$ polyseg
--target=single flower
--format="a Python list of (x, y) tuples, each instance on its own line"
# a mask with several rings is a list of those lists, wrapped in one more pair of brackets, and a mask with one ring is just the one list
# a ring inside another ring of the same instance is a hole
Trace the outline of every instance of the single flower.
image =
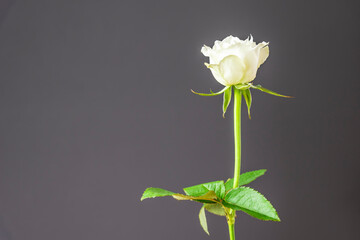
[(257, 44), (253, 41), (253, 37), (248, 38), (245, 40), (241, 40), (238, 38), (230, 35), (221, 41), (215, 41), (213, 48), (211, 48), (205, 45), (202, 47), (201, 51), (205, 56), (209, 57), (209, 63), (204, 63), (211, 71), (215, 79), (224, 86), (230, 86), (248, 83), (254, 80), (256, 76), (257, 70), (265, 61), (269, 55), (269, 50), (268, 43), (264, 42)]

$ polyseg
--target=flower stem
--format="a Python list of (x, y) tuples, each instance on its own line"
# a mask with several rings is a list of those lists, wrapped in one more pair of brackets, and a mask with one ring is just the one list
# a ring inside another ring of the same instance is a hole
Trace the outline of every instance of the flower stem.
[[(241, 101), (242, 95), (241, 90), (234, 88), (234, 134), (235, 156), (234, 178), (233, 188), (237, 188), (239, 186), (239, 182), (241, 165)], [(228, 221), (229, 232), (230, 240), (235, 240), (235, 227), (234, 229), (235, 221), (235, 211), (231, 209), (229, 216)]]
[(242, 97), (241, 90), (234, 88), (234, 136), (235, 154), (235, 158), (234, 177), (233, 188), (237, 188), (239, 186), (239, 182), (241, 163), (241, 99)]
[(228, 223), (229, 231), (230, 240), (235, 240), (235, 234), (234, 227), (234, 223), (230, 224), (232, 223)]

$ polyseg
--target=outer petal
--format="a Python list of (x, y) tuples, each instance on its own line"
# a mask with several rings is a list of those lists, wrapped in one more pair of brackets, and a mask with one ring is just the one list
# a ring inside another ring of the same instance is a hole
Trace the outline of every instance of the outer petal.
[(220, 73), (222, 77), (225, 81), (227, 86), (239, 84), (241, 80), (243, 77), (246, 66), (244, 62), (238, 57), (234, 55), (229, 55), (222, 60), (219, 65)]
[(219, 65), (217, 64), (211, 64), (205, 63), (205, 64), (211, 71), (215, 79), (221, 84), (225, 86), (228, 86), (226, 82), (223, 78), (220, 72)]
[(209, 57), (211, 53), (212, 49), (209, 47), (205, 45), (204, 45), (201, 50), (201, 52), (202, 52), (204, 56)]
[(256, 47), (257, 48), (251, 49), (249, 50), (244, 57), (244, 62), (246, 65), (246, 71), (240, 83), (245, 83), (250, 82), (255, 79), (258, 67), (259, 58), (260, 48)]
[(213, 50), (217, 50), (227, 48), (237, 43), (240, 43), (241, 41), (240, 39), (231, 35), (220, 41), (218, 41), (218, 40), (214, 42)]
[(268, 43), (263, 42), (261, 43), (257, 44), (261, 46), (260, 52), (259, 59), (258, 67), (265, 62), (269, 55), (269, 50)]

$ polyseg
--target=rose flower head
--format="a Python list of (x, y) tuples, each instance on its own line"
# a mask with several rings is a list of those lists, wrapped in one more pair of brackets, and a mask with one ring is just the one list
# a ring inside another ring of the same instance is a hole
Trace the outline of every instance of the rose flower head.
[(207, 57), (209, 57), (209, 63), (204, 63), (211, 71), (215, 79), (224, 86), (231, 86), (241, 84), (249, 83), (255, 79), (257, 71), (261, 64), (263, 64), (269, 55), (269, 50), (268, 43), (264, 42), (257, 44), (253, 41), (253, 37), (251, 36), (245, 40), (241, 40), (238, 38), (230, 35), (221, 41), (215, 41), (214, 46), (211, 48), (205, 45), (202, 47), (201, 52)]

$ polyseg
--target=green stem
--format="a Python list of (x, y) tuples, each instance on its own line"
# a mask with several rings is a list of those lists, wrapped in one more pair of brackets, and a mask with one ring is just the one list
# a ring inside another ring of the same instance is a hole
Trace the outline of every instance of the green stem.
[[(234, 88), (234, 134), (235, 156), (234, 178), (233, 188), (237, 188), (239, 186), (239, 182), (241, 165), (241, 101), (242, 95), (241, 90)], [(231, 209), (229, 216), (228, 221), (229, 232), (230, 240), (235, 240), (235, 232), (234, 228), (235, 222), (235, 213), (237, 212)]]
[(235, 162), (234, 175), (234, 179), (233, 188), (237, 188), (239, 185), (240, 172), (241, 164), (241, 99), (242, 97), (241, 90), (234, 88), (234, 135), (235, 155)]
[(228, 222), (229, 232), (230, 240), (235, 240), (235, 235), (234, 226), (234, 222), (233, 224), (229, 223)]

